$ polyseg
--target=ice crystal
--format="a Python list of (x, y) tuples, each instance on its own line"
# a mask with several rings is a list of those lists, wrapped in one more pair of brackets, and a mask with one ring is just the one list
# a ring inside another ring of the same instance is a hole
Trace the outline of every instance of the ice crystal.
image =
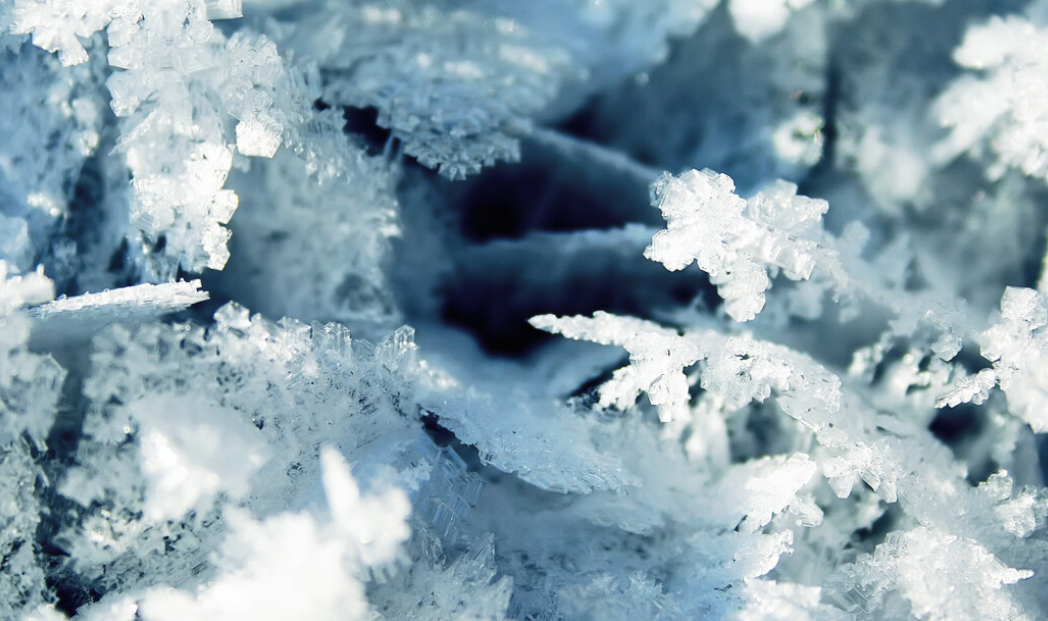
[[(370, 158), (348, 144), (340, 151), (315, 147), (328, 166), (341, 155), (342, 164), (339, 177), (322, 180), (321, 173), (309, 174), (309, 163), (283, 150), (270, 161), (256, 163), (247, 173), (235, 174), (229, 183), (251, 208), (240, 211), (230, 225), (234, 234), (230, 245), (236, 252), (217, 279), (231, 289), (239, 290), (238, 300), (274, 317), (289, 316), (307, 320), (354, 322), (387, 330), (396, 327), (397, 309), (388, 289), (386, 272), (391, 240), (399, 234), (397, 204), (387, 164), (379, 158)], [(263, 244), (239, 244), (237, 237), (267, 241)]]
[(52, 283), (40, 271), (24, 275), (12, 274), (6, 262), (0, 260), (0, 320), (3, 324), (3, 338), (0, 342), (0, 474), (0, 554), (4, 559), (4, 568), (0, 576), (0, 614), (13, 618), (44, 604), (49, 598), (43, 569), (39, 563), (32, 542), (44, 509), (36, 492), (45, 473), (33, 457), (34, 451), (46, 450), (47, 433), (55, 419), (61, 389), (66, 373), (51, 356), (34, 353), (28, 350), (29, 320), (23, 313), (23, 306), (48, 301), (53, 295)]
[(971, 26), (953, 56), (958, 64), (977, 73), (965, 75), (950, 86), (937, 103), (938, 116), (943, 125), (950, 128), (950, 135), (936, 146), (933, 156), (938, 162), (948, 162), (962, 154), (989, 155), (996, 160), (986, 171), (993, 177), (1000, 177), (1007, 167), (1017, 168), (1027, 175), (1043, 178), (1048, 174), (1048, 163), (1045, 159), (1046, 144), (1041, 141), (1047, 119), (1037, 102), (1042, 95), (1044, 84), (1035, 77), (1046, 61), (1041, 43), (1047, 36), (1044, 29), (1035, 22), (1016, 15), (1004, 17), (996, 16), (984, 23)]
[(815, 266), (816, 241), (806, 238), (821, 230), (820, 221), (828, 207), (825, 202), (796, 196), (796, 187), (785, 182), (747, 202), (734, 194), (734, 183), (725, 175), (705, 170), (686, 173), (678, 178), (663, 176), (653, 188), (654, 200), (668, 222), (667, 229), (656, 234), (644, 256), (662, 263), (670, 270), (681, 270), (693, 261), (711, 276), (711, 282), (717, 285), (726, 302), (726, 312), (739, 321), (751, 320), (764, 306), (764, 290), (769, 286), (768, 266), (779, 269), (792, 280), (807, 279)]
[(113, 323), (129, 324), (148, 321), (168, 313), (174, 312), (208, 299), (207, 293), (200, 290), (200, 280), (189, 282), (182, 281), (155, 285), (146, 283), (114, 290), (61, 298), (28, 310), (27, 314), (33, 319), (32, 330), (32, 341), (38, 345), (56, 345), (87, 340), (103, 327)]
[[(124, 120), (124, 134), (117, 143), (133, 176), (130, 219), (154, 250), (161, 237), (165, 240), (162, 255), (174, 259), (150, 258), (147, 263), (158, 279), (164, 279), (178, 265), (189, 271), (222, 268), (228, 259), (228, 231), (224, 227), (238, 207), (238, 197), (224, 186), (233, 164), (234, 147), (244, 155), (272, 157), (281, 143), (288, 124), (304, 120), (304, 116), (287, 118), (299, 111), (276, 108), (273, 89), (288, 74), (273, 44), (262, 37), (237, 34), (227, 40), (206, 18), (202, 5), (177, 5), (146, 8), (143, 14), (114, 21), (107, 29), (110, 43), (109, 64), (118, 70), (106, 81), (111, 93), (113, 111)], [(292, 87), (279, 92), (284, 98), (297, 96)], [(149, 44), (153, 40), (166, 41), (164, 48)], [(232, 132), (227, 127), (234, 118), (238, 120)], [(164, 157), (148, 156), (159, 151)], [(152, 60), (149, 53), (161, 55)]]
[[(495, 19), (473, 11), (444, 9), (437, 4), (398, 2), (390, 4), (353, 3), (342, 6), (330, 4), (300, 25), (290, 45), (323, 67), (325, 75), (324, 100), (358, 108), (374, 107), (379, 111), (378, 124), (391, 130), (408, 154), (453, 180), (478, 172), (482, 166), (519, 158), (518, 134), (527, 131), (527, 120), (552, 99), (563, 76), (569, 69), (565, 52), (539, 42), (521, 25), (508, 18)], [(318, 30), (327, 34), (320, 41), (314, 35)]]
[(612, 344), (624, 347), (629, 351), (631, 364), (617, 372), (601, 389), (601, 405), (605, 407), (613, 405), (625, 410), (633, 403), (641, 390), (647, 392), (651, 403), (659, 408), (660, 418), (664, 421), (672, 420), (674, 416), (682, 414), (687, 405), (687, 380), (682, 370), (704, 357), (700, 348), (672, 331), (648, 322), (596, 312), (593, 318), (557, 318), (550, 316), (535, 317), (530, 321), (537, 327), (577, 339), (585, 339), (604, 344)]
[[(886, 589), (895, 588), (909, 607), (908, 612), (919, 619), (981, 618), (994, 619), (1021, 619), (1030, 618), (1019, 609), (1001, 589), (1002, 585), (1012, 584), (1033, 574), (1028, 571), (1020, 571), (1005, 567), (977, 543), (946, 535), (924, 527), (918, 527), (911, 531), (892, 533), (872, 557), (865, 557), (856, 563), (858, 578), (856, 588), (866, 600), (866, 606), (876, 603), (883, 597)], [(954, 580), (964, 580), (974, 596), (954, 597), (947, 595)]]
[[(406, 497), (398, 490), (380, 497), (362, 497), (344, 459), (328, 448), (322, 454), (324, 488), (330, 514), (328, 520), (320, 520), (307, 513), (279, 514), (260, 522), (243, 515), (231, 515), (231, 533), (223, 542), (217, 563), (221, 573), (210, 585), (193, 594), (168, 588), (157, 588), (147, 592), (139, 607), (139, 614), (146, 620), (171, 621), (186, 619), (224, 619), (236, 616), (258, 619), (288, 619), (307, 606), (315, 618), (326, 620), (366, 618), (367, 608), (360, 576), (363, 569), (392, 561), (398, 545), (406, 538), (407, 530), (404, 520), (408, 506)], [(284, 597), (283, 589), (293, 587), (295, 598)]]
[[(55, 58), (28, 46), (2, 52), (4, 61), (0, 67), (0, 89), (7, 94), (3, 99), (2, 130), (6, 138), (0, 150), (0, 196), (4, 202), (0, 214), (0, 258), (20, 269), (28, 271), (47, 258), (49, 248), (64, 219), (69, 217), (76, 182), (85, 166), (86, 160), (94, 154), (100, 143), (105, 104), (92, 67), (63, 69)], [(29, 158), (26, 151), (38, 154)]]
[(1041, 329), (1048, 321), (1048, 310), (1043, 296), (1034, 290), (1008, 287), (1001, 298), (1001, 322), (993, 326), (981, 335), (982, 355), (994, 364), (993, 374), (1008, 397), (1010, 409), (1038, 432), (1048, 431), (1048, 421), (1042, 416), (1045, 390), (1045, 380), (1041, 373), (1042, 366), (1039, 362), (1045, 347), (1044, 333)]
[[(320, 477), (316, 456), (325, 443), (348, 450), (390, 433), (399, 439), (403, 426), (393, 406), (361, 400), (332, 411), (326, 403), (339, 403), (357, 381), (371, 382), (356, 374), (348, 333), (341, 326), (285, 322), (282, 327), (249, 317), (245, 310), (231, 306), (219, 311), (220, 324), (208, 335), (198, 328), (146, 325), (129, 330), (122, 326), (110, 329), (96, 339), (92, 378), (84, 385), (91, 402), (84, 424), (85, 437), (78, 448), (78, 465), (66, 471), (58, 491), (85, 508), (102, 501), (113, 507), (103, 515), (81, 514), (81, 522), (68, 535), (82, 555), (81, 570), (86, 574), (105, 572), (105, 581), (119, 582), (137, 574), (144, 587), (154, 583), (161, 567), (188, 577), (200, 572), (213, 523), (223, 524), (218, 502), (244, 503), (264, 513), (290, 502), (304, 502), (308, 488)], [(326, 476), (325, 491), (337, 519), (343, 520), (346, 484), (337, 472)], [(250, 492), (260, 476), (279, 477), (286, 482), (268, 494)], [(351, 417), (353, 430), (333, 435), (328, 431), (340, 416)], [(324, 411), (325, 424), (303, 413)], [(226, 389), (235, 389), (243, 397), (234, 403)], [(275, 449), (273, 434), (283, 437), (283, 449)], [(146, 549), (140, 544), (152, 540), (160, 547)], [(300, 378), (291, 385), (283, 384), (289, 376)], [(161, 369), (183, 369), (174, 376)], [(132, 358), (141, 364), (125, 366)], [(192, 385), (193, 395), (183, 394)]]
[[(437, 415), (442, 423), (462, 440), (476, 447), (482, 459), (502, 471), (514, 473), (522, 479), (543, 489), (584, 494), (596, 490), (618, 490), (636, 482), (636, 478), (616, 456), (603, 453), (591, 440), (591, 424), (574, 416), (570, 408), (557, 404), (558, 395), (549, 384), (549, 371), (522, 370), (518, 365), (497, 362), (483, 369), (473, 361), (481, 355), (472, 344), (455, 339), (451, 341), (457, 359), (446, 360), (441, 356), (430, 356), (426, 362), (431, 371), (421, 384), (418, 398), (421, 406)], [(509, 391), (516, 396), (512, 403), (502, 407), (499, 396)], [(507, 385), (504, 380), (510, 374), (518, 375), (518, 383)]]
[(352, 0), (347, 2), (288, 0), (12, 0), (0, 4), (0, 501), (0, 617), (17, 620), (160, 621), (251, 619), (725, 619), (729, 620), (1040, 619), (1048, 612), (1048, 490), (1045, 486), (1045, 243), (1045, 3), (1041, 0), (943, 2), (796, 0)]

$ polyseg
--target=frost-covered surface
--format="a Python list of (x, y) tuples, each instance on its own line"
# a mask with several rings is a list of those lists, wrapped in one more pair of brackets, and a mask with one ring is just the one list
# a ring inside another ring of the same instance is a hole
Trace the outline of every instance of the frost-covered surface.
[(1048, 3), (1041, 0), (467, 0), (8, 0), (0, 3), (0, 616), (18, 621), (727, 619), (732, 620), (1031, 620), (1048, 618), (1048, 291), (1045, 252), (1048, 223)]

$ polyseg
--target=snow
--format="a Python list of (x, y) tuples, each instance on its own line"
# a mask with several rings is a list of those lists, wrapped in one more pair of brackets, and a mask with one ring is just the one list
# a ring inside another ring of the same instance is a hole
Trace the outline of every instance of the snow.
[(654, 236), (645, 256), (664, 265), (671, 270), (683, 269), (692, 262), (709, 275), (724, 299), (726, 312), (738, 321), (751, 321), (764, 307), (764, 291), (770, 287), (769, 269), (780, 269), (791, 280), (809, 279), (815, 267), (817, 244), (811, 237), (821, 231), (821, 218), (828, 208), (827, 202), (796, 196), (796, 185), (781, 181), (747, 201), (736, 196), (734, 182), (728, 176), (708, 170), (687, 172), (675, 178), (663, 177), (654, 183), (654, 200), (667, 221), (667, 228)]
[(293, 0), (12, 0), (0, 4), (0, 437), (0, 618), (24, 621), (342, 620), (421, 619), (1032, 620), (1048, 612), (1048, 540), (1045, 213), (1048, 1), (811, 0), (357, 0), (342, 3)]

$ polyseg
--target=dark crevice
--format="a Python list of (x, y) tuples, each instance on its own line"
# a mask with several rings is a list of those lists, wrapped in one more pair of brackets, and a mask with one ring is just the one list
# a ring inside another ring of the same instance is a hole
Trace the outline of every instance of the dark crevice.
[(524, 163), (497, 166), (466, 182), (430, 181), (432, 189), (443, 195), (447, 204), (459, 205), (451, 259), (453, 268), (437, 286), (442, 320), (471, 331), (488, 353), (504, 356), (524, 356), (552, 337), (529, 326), (528, 319), (538, 314), (587, 315), (599, 310), (651, 319), (661, 310), (687, 304), (701, 294), (706, 303), (717, 299), (704, 273), (694, 269), (674, 274), (642, 257), (652, 233), (665, 225), (657, 209), (651, 207), (648, 185), (637, 178), (594, 166), (585, 153), (565, 152), (547, 144), (524, 141)]
[(580, 400), (588, 405), (596, 402), (599, 388), (613, 378), (614, 372), (630, 363), (628, 357), (624, 357), (616, 363), (604, 369), (599, 373), (588, 379), (566, 396), (569, 399), (573, 399)]
[(459, 205), (461, 233), (468, 242), (482, 242), (498, 239), (516, 239), (532, 232), (566, 232), (611, 229), (635, 222), (658, 223), (658, 212), (650, 207), (647, 186), (627, 179), (609, 179), (606, 170), (603, 179), (592, 179), (593, 173), (581, 170), (586, 163), (566, 161), (561, 156), (536, 145), (525, 145), (524, 163), (500, 165), (465, 183), (455, 202)]
[[(85, 161), (76, 180), (68, 207), (68, 216), (47, 250), (47, 256), (38, 259), (45, 267), (45, 271), (54, 282), (56, 294), (75, 295), (80, 292), (76, 274), (84, 269), (82, 247), (104, 243), (103, 231), (108, 222), (104, 202), (106, 198), (105, 177), (103, 169), (103, 150), (99, 148), (99, 152)], [(76, 239), (79, 251), (73, 264), (64, 259), (58, 245), (69, 239)], [(107, 269), (112, 267), (112, 259)]]
[(474, 472), (485, 469), (478, 450), (474, 445), (462, 443), (452, 431), (440, 424), (439, 415), (429, 411), (424, 411), (420, 413), (423, 430), (432, 441), (440, 448), (447, 448), (457, 454), (465, 464), (468, 470)]
[(1042, 433), (1035, 436), (1037, 445), (1040, 470), (1045, 481), (1048, 482), (1048, 434)]
[(682, 299), (692, 300), (708, 283), (697, 270), (673, 274), (654, 264), (644, 265), (642, 257), (637, 259), (641, 269), (631, 270), (628, 263), (618, 265), (595, 254), (589, 258), (597, 265), (565, 274), (543, 287), (533, 282), (533, 273), (525, 266), (508, 265), (491, 267), (481, 264), (463, 268), (455, 281), (447, 283), (443, 291), (443, 318), (449, 322), (469, 329), (489, 353), (522, 357), (550, 339), (550, 335), (531, 326), (527, 320), (539, 314), (572, 315), (590, 315), (597, 311), (654, 319), (659, 310), (673, 308)]
[(589, 141), (599, 142), (600, 138), (596, 130), (594, 109), (600, 101), (600, 97), (591, 97), (582, 104), (579, 109), (569, 116), (552, 126), (557, 130), (565, 134)]
[[(47, 454), (46, 467), (53, 469), (63, 469), (72, 463), (81, 437), (86, 405), (83, 393), (83, 370), (74, 367), (75, 361), (70, 359), (61, 352), (57, 352), (59, 361), (65, 369), (70, 369), (62, 386), (62, 394), (56, 417), (46, 439)], [(49, 476), (54, 480), (56, 472), (48, 472)]]
[[(1012, 286), (1023, 286), (1038, 289), (1038, 284), (1045, 269), (1045, 262), (1044, 258), (1048, 252), (1048, 239), (1044, 231), (1044, 222), (1039, 222), (1036, 238), (1030, 249), (1025, 255), (1019, 267), (1019, 281)], [(1048, 202), (1048, 198), (1042, 196), (1037, 203), (1041, 204)]]
[(359, 108), (346, 106), (343, 110), (343, 117), (345, 121), (344, 131), (359, 138), (368, 155), (375, 156), (384, 152), (391, 136), (391, 131), (377, 124), (379, 113), (378, 108), (372, 107)]
[(111, 273), (122, 274), (128, 266), (128, 260), (129, 245), (125, 237), (121, 243), (117, 250), (112, 254), (107, 270)]
[(443, 448), (451, 445), (458, 441), (454, 433), (439, 424), (439, 417), (435, 414), (431, 412), (423, 412), (420, 417), (424, 430), (431, 440), (439, 447)]
[(85, 605), (99, 601), (103, 595), (103, 593), (84, 583), (79, 575), (69, 569), (62, 569), (54, 573), (48, 573), (46, 580), (48, 586), (56, 596), (55, 609), (69, 617), (73, 617), (79, 608)]
[(935, 437), (948, 446), (954, 449), (966, 441), (979, 435), (984, 427), (984, 420), (977, 407), (970, 404), (962, 404), (955, 407), (940, 409), (928, 428)]
[(817, 196), (818, 179), (831, 173), (834, 167), (838, 134), (838, 112), (841, 95), (841, 70), (835, 59), (836, 51), (831, 47), (829, 55), (822, 112), (823, 119), (822, 136), (823, 140), (821, 157), (818, 162), (798, 185), (798, 193), (807, 196)]
[(888, 533), (895, 529), (900, 517), (901, 513), (896, 504), (892, 504), (887, 507), (884, 513), (873, 522), (869, 528), (863, 528), (856, 531), (855, 536), (856, 542), (860, 548), (871, 552), (879, 545), (883, 543)]
[(524, 311), (511, 314), (492, 311), (491, 307), (498, 304), (485, 304), (486, 300), (473, 300), (473, 304), (468, 304), (455, 296), (459, 294), (450, 294), (446, 300), (442, 320), (470, 331), (485, 352), (490, 355), (510, 357), (524, 357), (542, 345), (551, 342), (554, 338), (547, 333), (533, 328), (527, 321), (529, 317), (542, 313)]
[(82, 509), (77, 503), (58, 492), (57, 483), (63, 479), (67, 469), (76, 463), (76, 453), (83, 431), (87, 402), (83, 394), (83, 380), (86, 369), (65, 349), (53, 352), (61, 365), (69, 371), (64, 382), (55, 420), (45, 441), (46, 449), (33, 457), (40, 465), (47, 479), (37, 482), (36, 494), (43, 509), (34, 534), (34, 551), (45, 572), (45, 583), (53, 597), (56, 609), (68, 616), (73, 616), (79, 607), (99, 600), (103, 593), (77, 573), (70, 561), (70, 554), (61, 536)]
[(45, 583), (55, 599), (55, 607), (71, 618), (81, 606), (98, 601), (104, 594), (104, 589), (78, 574), (72, 563), (70, 554), (60, 536), (71, 516), (79, 510), (79, 505), (59, 494), (52, 485), (43, 489), (42, 503), (47, 506), (47, 511), (43, 512), (35, 534), (35, 548), (37, 557), (45, 571)]
[(202, 325), (208, 325), (213, 322), (215, 311), (235, 299), (220, 285), (221, 273), (207, 270), (199, 276), (202, 284), (202, 289), (208, 292), (209, 298), (193, 305), (184, 311), (168, 316), (175, 320), (196, 322)]

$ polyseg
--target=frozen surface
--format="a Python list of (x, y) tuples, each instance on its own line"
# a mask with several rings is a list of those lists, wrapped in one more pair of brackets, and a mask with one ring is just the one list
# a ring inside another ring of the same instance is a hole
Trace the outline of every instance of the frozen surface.
[(0, 3), (0, 616), (17, 621), (677, 620), (1035, 620), (1048, 618), (1048, 278), (1045, 267), (1048, 189), (1048, 4), (1041, 0), (253, 0), (11, 0)]
[(27, 313), (32, 321), (31, 341), (38, 346), (59, 346), (87, 340), (106, 325), (117, 323), (133, 324), (153, 320), (160, 316), (182, 310), (208, 299), (208, 294), (200, 289), (201, 285), (199, 279), (189, 282), (181, 281), (155, 285), (147, 283), (98, 293), (88, 293), (72, 297), (64, 297), (29, 309)]

